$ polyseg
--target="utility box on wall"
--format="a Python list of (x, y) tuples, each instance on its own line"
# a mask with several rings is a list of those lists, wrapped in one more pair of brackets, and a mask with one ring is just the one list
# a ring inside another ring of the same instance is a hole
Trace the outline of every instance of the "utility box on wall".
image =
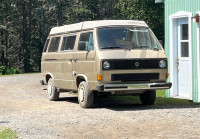
[(167, 97), (171, 97), (185, 99), (193, 100), (193, 102), (200, 102), (200, 27), (199, 23), (200, 7), (200, 0), (155, 0), (156, 3), (164, 3), (165, 7), (165, 50), (169, 60), (168, 61), (170, 77), (169, 80), (173, 84), (171, 89), (166, 92)]

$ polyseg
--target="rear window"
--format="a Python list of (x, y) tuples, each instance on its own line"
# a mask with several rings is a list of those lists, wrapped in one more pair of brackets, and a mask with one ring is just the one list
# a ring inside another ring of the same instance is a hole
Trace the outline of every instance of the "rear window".
[(60, 37), (53, 37), (55, 38), (51, 38), (50, 46), (49, 47), (48, 52), (57, 52), (60, 40)]
[(63, 43), (62, 41), (61, 51), (66, 51), (73, 50), (74, 49), (75, 39), (76, 41), (76, 36), (75, 35), (73, 36), (67, 36), (63, 37)]
[(50, 39), (48, 39), (45, 44), (43, 51), (45, 53), (47, 49), (49, 42)]

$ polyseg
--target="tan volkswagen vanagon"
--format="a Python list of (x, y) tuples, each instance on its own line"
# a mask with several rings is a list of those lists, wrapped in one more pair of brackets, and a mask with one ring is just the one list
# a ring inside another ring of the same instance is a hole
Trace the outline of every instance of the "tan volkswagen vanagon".
[(166, 82), (168, 77), (167, 62), (167, 58), (163, 49), (156, 37), (144, 21), (124, 20), (101, 20), (99, 21), (87, 21), (79, 23), (52, 28), (45, 44), (41, 61), (42, 78), (41, 82), (43, 85), (47, 84), (47, 90), (50, 101), (54, 101), (59, 99), (59, 93), (65, 91), (71, 91), (78, 92), (78, 101), (81, 107), (87, 108), (93, 106), (93, 100), (94, 96), (102, 94), (112, 95), (117, 94), (123, 95), (128, 94), (139, 95), (142, 103), (149, 105), (154, 103), (156, 96), (156, 90), (165, 89), (169, 89), (172, 84)]

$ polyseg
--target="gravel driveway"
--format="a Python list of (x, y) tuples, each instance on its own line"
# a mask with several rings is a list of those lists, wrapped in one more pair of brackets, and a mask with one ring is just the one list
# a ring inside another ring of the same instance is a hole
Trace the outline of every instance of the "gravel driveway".
[(17, 75), (0, 77), (0, 127), (9, 127), (17, 131), (20, 138), (27, 139), (31, 138), (36, 139), (46, 139), (44, 138), (53, 139), (60, 139), (64, 138), (68, 139), (72, 138), (77, 139), (81, 138), (98, 139), (114, 139), (119, 138), (123, 139), (132, 138), (200, 138), (200, 107), (191, 103), (191, 105), (181, 105), (173, 106), (168, 104), (164, 105), (145, 106), (138, 102), (133, 102), (129, 100), (118, 100), (114, 98), (98, 98), (95, 104), (96, 107), (91, 109), (82, 109), (77, 102), (77, 97), (62, 92), (62, 97), (59, 101), (53, 102), (49, 102), (46, 92), (42, 90), (39, 81), (41, 74), (27, 74), (25, 75)]

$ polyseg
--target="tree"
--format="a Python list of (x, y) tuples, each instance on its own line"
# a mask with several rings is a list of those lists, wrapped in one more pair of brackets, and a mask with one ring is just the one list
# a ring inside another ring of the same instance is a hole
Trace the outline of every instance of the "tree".
[(7, 67), (17, 67), (25, 72), (29, 72), (40, 71), (40, 62), (42, 50), (47, 37), (52, 27), (67, 24), (75, 23), (88, 20), (117, 19), (130, 19), (145, 20), (155, 33), (158, 38), (163, 40), (164, 36), (164, 17), (163, 13), (164, 9), (163, 5), (158, 5), (154, 3), (154, 0), (1, 0), (0, 5), (0, 66), (3, 65)]
[(154, 32), (158, 38), (158, 39), (163, 40), (164, 40), (164, 5), (159, 5), (155, 4), (155, 0), (121, 0), (117, 3), (116, 7), (117, 13), (117, 18), (120, 19), (131, 19), (142, 20), (146, 22)]

